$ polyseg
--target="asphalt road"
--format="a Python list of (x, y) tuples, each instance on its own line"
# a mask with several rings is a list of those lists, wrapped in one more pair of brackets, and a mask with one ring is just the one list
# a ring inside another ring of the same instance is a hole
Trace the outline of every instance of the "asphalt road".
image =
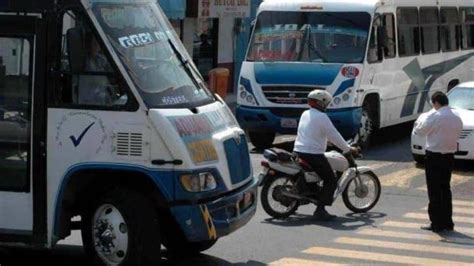
[[(329, 211), (339, 216), (335, 221), (328, 223), (313, 222), (311, 215), (314, 210), (314, 206), (302, 206), (295, 216), (283, 221), (270, 219), (259, 205), (257, 213), (248, 225), (231, 235), (220, 239), (216, 245), (198, 257), (187, 259), (173, 256), (163, 251), (163, 265), (290, 265), (365, 264), (412, 264), (435, 265), (445, 264), (462, 265), (474, 265), (474, 172), (474, 164), (467, 162), (456, 162), (452, 183), (456, 231), (440, 235), (420, 230), (418, 226), (427, 223), (426, 210), (427, 200), (423, 166), (415, 165), (412, 160), (409, 145), (410, 123), (381, 131), (370, 148), (358, 164), (371, 166), (380, 178), (383, 187), (380, 202), (373, 210), (366, 214), (352, 214), (339, 199)], [(1, 265), (23, 265), (28, 261), (33, 260), (44, 265), (89, 265), (82, 250), (80, 236), (76, 231), (71, 237), (64, 241), (53, 252), (13, 250), (0, 250)], [(280, 136), (277, 141), (277, 147), (291, 149), (293, 136)], [(261, 151), (252, 150), (251, 155), (255, 173), (260, 172)]]

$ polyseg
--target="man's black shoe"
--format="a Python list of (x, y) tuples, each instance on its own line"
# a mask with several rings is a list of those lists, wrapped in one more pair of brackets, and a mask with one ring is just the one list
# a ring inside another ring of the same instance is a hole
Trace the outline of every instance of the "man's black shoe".
[(425, 230), (426, 230), (434, 232), (440, 232), (444, 230), (443, 228), (434, 227), (431, 225), (424, 225), (426, 226), (421, 226), (420, 229)]
[(314, 212), (313, 217), (313, 219), (317, 221), (329, 221), (335, 219), (337, 216), (329, 214), (324, 208), (319, 208)]
[(443, 228), (444, 230), (449, 231), (454, 231), (454, 226), (447, 226)]

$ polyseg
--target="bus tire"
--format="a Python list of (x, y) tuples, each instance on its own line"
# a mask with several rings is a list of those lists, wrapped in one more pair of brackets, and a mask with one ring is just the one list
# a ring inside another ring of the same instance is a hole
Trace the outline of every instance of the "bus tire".
[(374, 134), (376, 129), (375, 120), (375, 107), (371, 104), (370, 100), (363, 103), (362, 112), (361, 123), (358, 135), (358, 145), (363, 149), (367, 149), (369, 146)]
[(86, 253), (89, 255), (95, 265), (118, 265), (122, 266), (143, 265), (160, 265), (161, 259), (161, 237), (157, 212), (151, 201), (135, 191), (122, 188), (118, 188), (92, 202), (82, 215), (82, 237)]
[(251, 131), (249, 132), (248, 133), (249, 137), (252, 144), (257, 150), (263, 150), (271, 147), (274, 141), (276, 134), (275, 132), (265, 132)]

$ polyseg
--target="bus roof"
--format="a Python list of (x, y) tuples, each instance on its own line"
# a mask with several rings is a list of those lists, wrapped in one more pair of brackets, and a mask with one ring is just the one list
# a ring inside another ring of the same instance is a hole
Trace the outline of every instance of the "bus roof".
[(386, 6), (414, 7), (427, 6), (458, 6), (463, 7), (470, 6), (474, 6), (474, 0), (264, 0), (264, 2), (260, 5), (259, 12), (264, 11), (333, 11), (331, 12), (344, 11), (365, 12), (374, 13), (376, 8), (383, 5)]
[(354, 11), (374, 13), (375, 8), (380, 1), (378, 0), (311, 0), (266, 0), (260, 5), (259, 12), (264, 11), (330, 11), (334, 12), (341, 11)]

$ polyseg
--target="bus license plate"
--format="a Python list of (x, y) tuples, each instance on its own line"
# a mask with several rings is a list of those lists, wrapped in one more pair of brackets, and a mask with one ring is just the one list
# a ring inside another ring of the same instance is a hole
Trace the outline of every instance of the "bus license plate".
[(297, 119), (281, 119), (281, 127), (284, 128), (297, 128)]

